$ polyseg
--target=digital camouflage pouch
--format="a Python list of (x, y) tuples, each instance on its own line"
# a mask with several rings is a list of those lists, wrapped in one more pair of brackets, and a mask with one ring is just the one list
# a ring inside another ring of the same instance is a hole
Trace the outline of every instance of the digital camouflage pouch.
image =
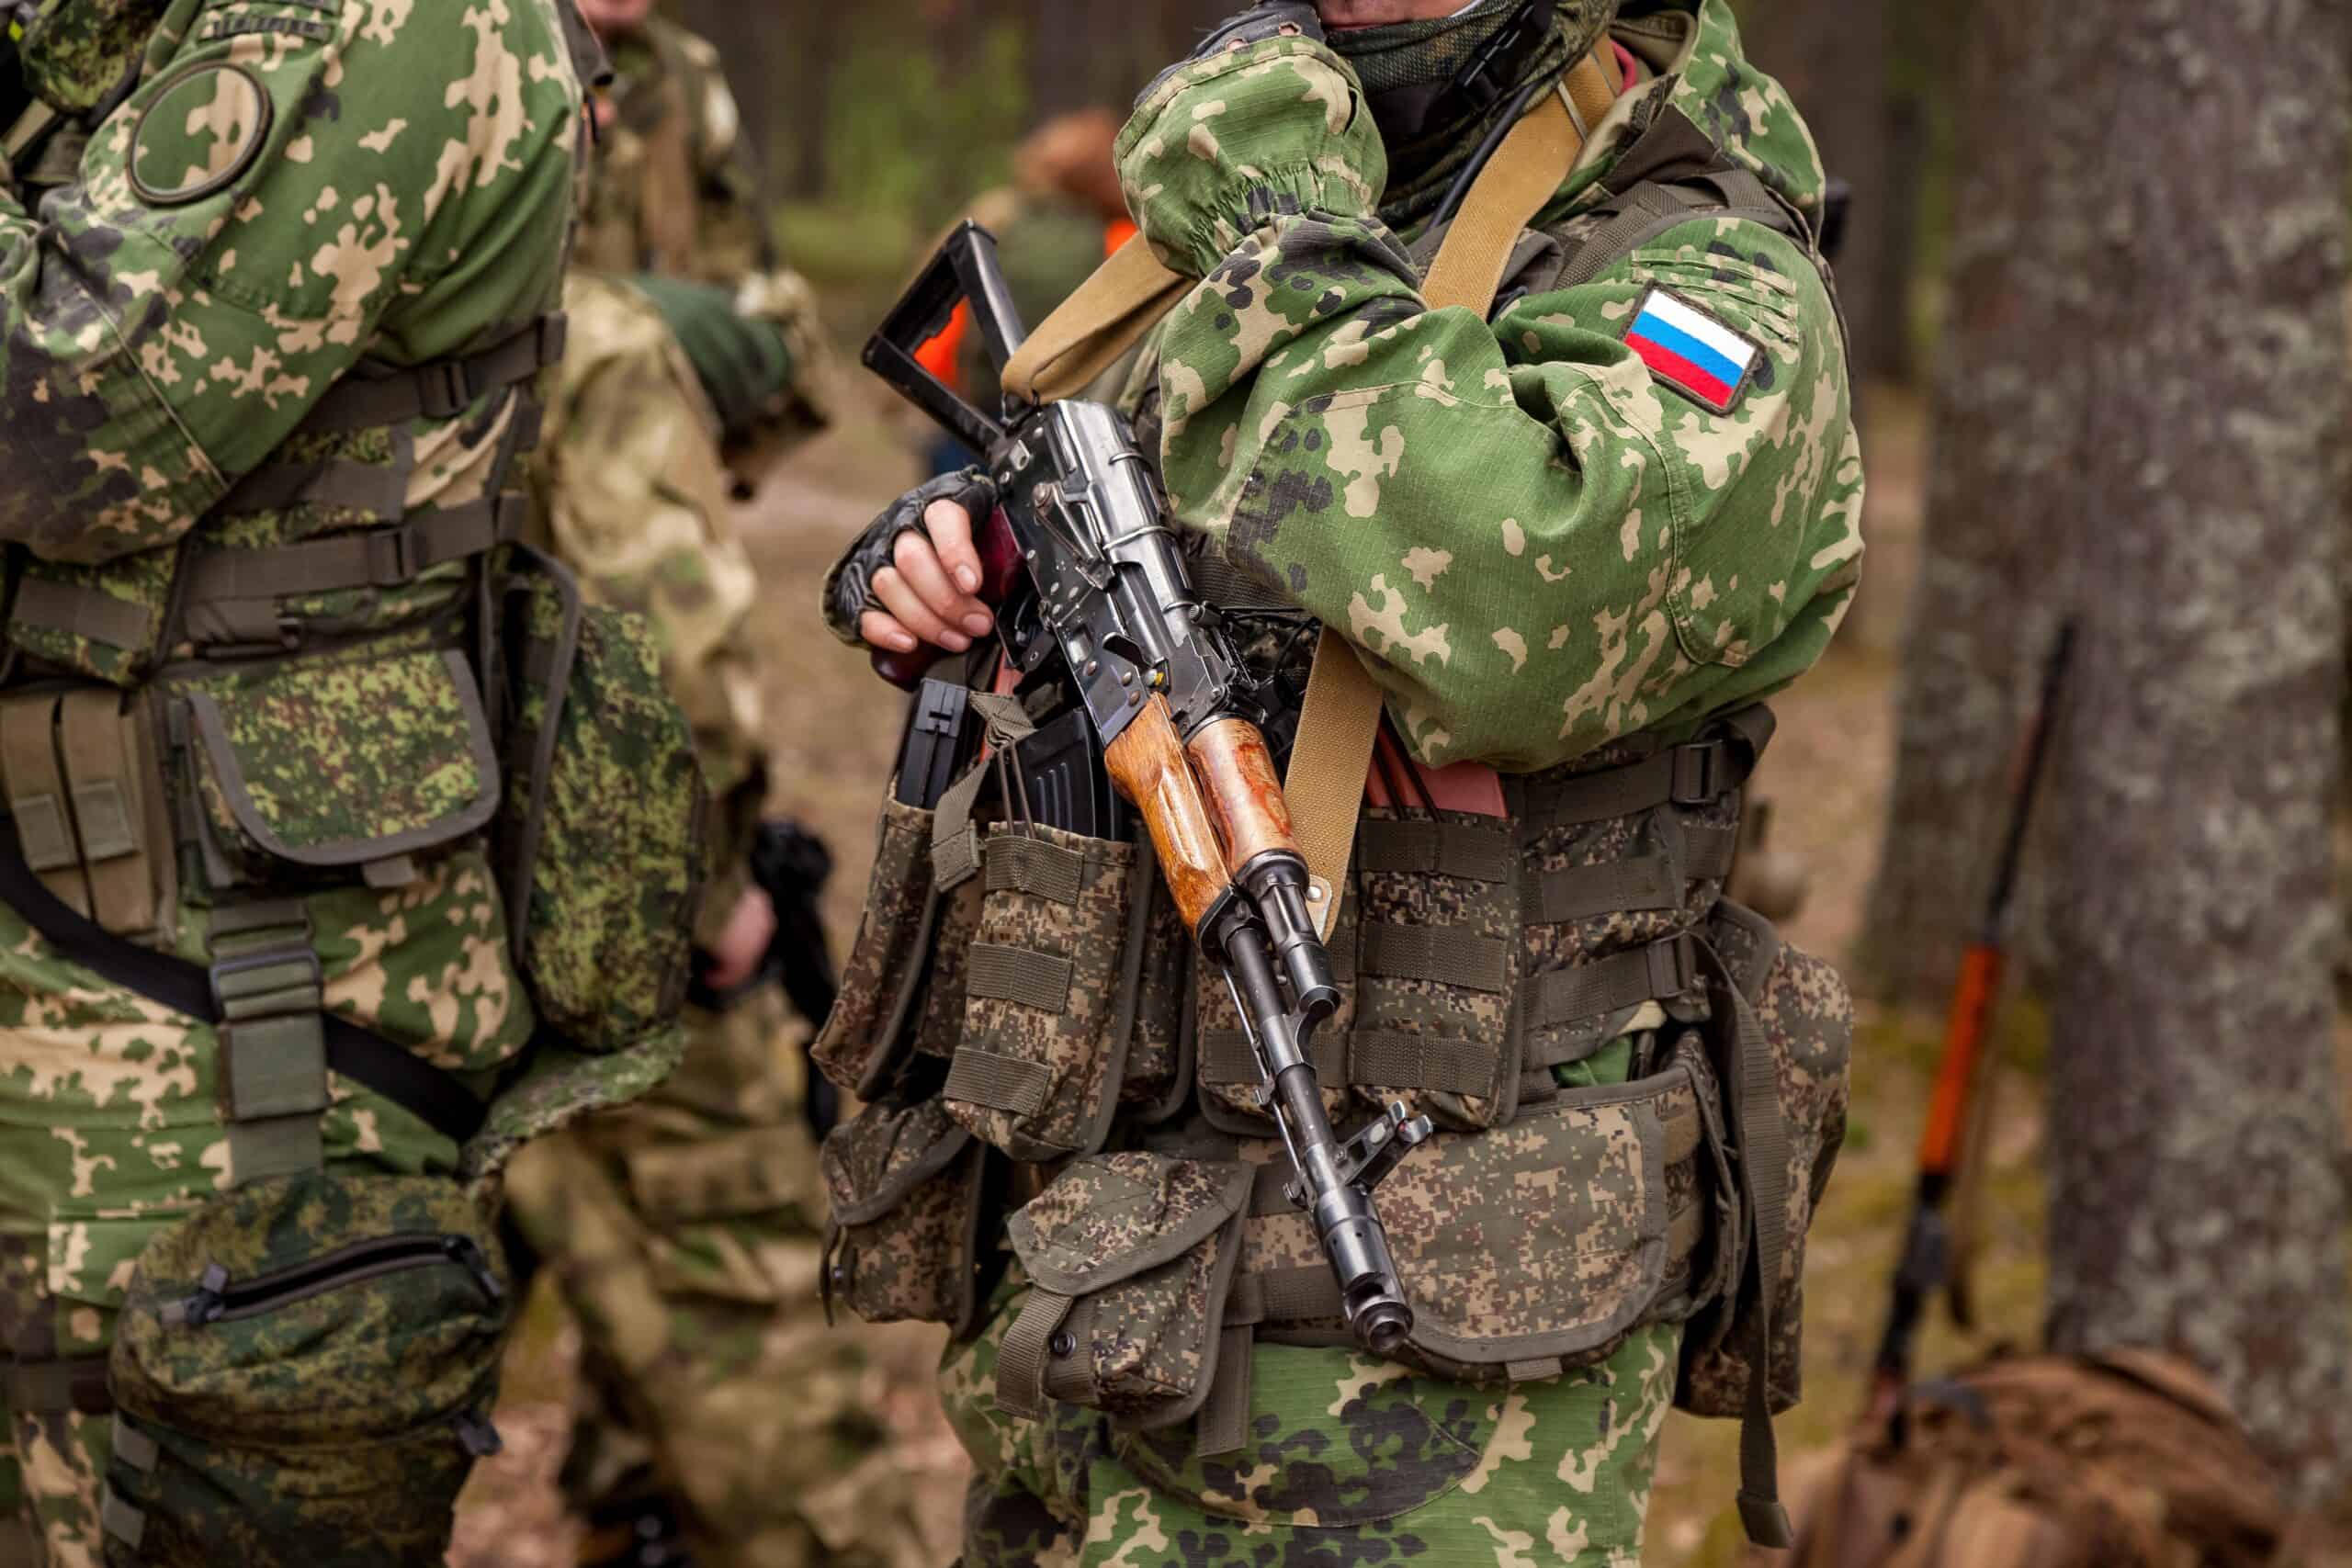
[(127, 1293), (108, 1379), (118, 1409), (103, 1513), (109, 1568), (419, 1568), (442, 1562), (456, 1498), (477, 1458), (499, 1447), (490, 1419), (512, 1296), (490, 1218), (462, 1186), (440, 1177), (397, 1178), (341, 1168), (277, 1179), (233, 1190), (157, 1235), (138, 1259)]
[(510, 626), (517, 635), (510, 651), (507, 785), (497, 828), (499, 866), (518, 960), (542, 1020), (577, 1048), (593, 1053), (624, 1051), (669, 1027), (680, 1013), (692, 971), (692, 938), (705, 879), (707, 794), (687, 723), (668, 692), (654, 630), (641, 615), (583, 604), (570, 571), (531, 550), (514, 551)]

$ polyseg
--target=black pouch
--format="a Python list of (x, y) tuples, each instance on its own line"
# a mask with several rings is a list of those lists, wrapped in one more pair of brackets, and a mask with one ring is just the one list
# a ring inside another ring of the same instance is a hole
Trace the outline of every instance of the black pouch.
[(108, 1378), (118, 1411), (103, 1515), (110, 1568), (212, 1568), (229, 1556), (243, 1568), (308, 1568), (325, 1562), (362, 1568), (418, 1568), (442, 1561), (457, 1497), (476, 1459), (499, 1448), (490, 1421), (512, 1297), (491, 1220), (465, 1189), (447, 1179), (329, 1169), (255, 1183), (214, 1201), (156, 1236), (138, 1259), (128, 1291)]

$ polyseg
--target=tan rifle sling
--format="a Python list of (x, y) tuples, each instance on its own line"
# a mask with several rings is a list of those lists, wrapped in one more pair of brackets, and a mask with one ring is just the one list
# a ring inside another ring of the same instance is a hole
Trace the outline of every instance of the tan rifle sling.
[[(1581, 152), (1589, 130), (1608, 112), (1618, 90), (1606, 43), (1573, 65), (1557, 90), (1545, 96), (1510, 131), (1471, 187), (1430, 269), (1421, 291), (1430, 308), (1465, 307), (1486, 314), (1519, 237), (1549, 202)], [(1284, 786), (1296, 838), (1306, 856), (1322, 933), (1328, 937), (1340, 901), (1383, 703), (1383, 694), (1346, 638), (1326, 626), (1320, 637)], [(1033, 402), (1074, 395), (1140, 339), (1195, 284), (1162, 266), (1138, 234), (1032, 333), (1006, 367), (1001, 382), (1008, 394)]]

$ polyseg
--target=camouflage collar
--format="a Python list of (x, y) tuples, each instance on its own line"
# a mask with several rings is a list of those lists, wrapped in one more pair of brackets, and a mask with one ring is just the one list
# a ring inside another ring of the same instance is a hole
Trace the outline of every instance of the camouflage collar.
[(1657, 73), (1656, 82), (1623, 97), (1601, 123), (1543, 219), (1546, 225), (1606, 197), (1600, 186), (1618, 160), (1664, 108), (1679, 109), (1736, 164), (1753, 173), (1778, 195), (1807, 214), (1817, 213), (1826, 182), (1816, 148), (1782, 87), (1747, 61), (1728, 0), (1662, 0), (1647, 6), (1629, 5), (1611, 30), (1613, 39)]

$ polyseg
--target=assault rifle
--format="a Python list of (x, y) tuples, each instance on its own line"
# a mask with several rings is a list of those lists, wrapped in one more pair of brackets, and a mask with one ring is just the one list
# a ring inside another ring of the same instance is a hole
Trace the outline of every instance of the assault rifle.
[[(1193, 592), (1157, 479), (1114, 409), (1074, 399), (1031, 406), (1008, 398), (995, 417), (968, 404), (922, 367), (914, 355), (965, 302), (1000, 370), (1025, 335), (987, 231), (967, 220), (955, 231), (865, 346), (864, 364), (983, 458), (1002, 499), (977, 539), (1008, 657), (1024, 678), (1043, 672), (1074, 690), (1114, 785), (1142, 814), (1166, 882), (1187, 925), (1232, 992), (1259, 1066), (1260, 1100), (1282, 1134), (1295, 1175), (1287, 1195), (1313, 1216), (1351, 1335), (1372, 1352), (1389, 1354), (1409, 1335), (1414, 1318), (1370, 1194), (1431, 1126), (1396, 1102), (1343, 1142), (1325, 1112), (1307, 1042), (1340, 1000), (1329, 957), (1308, 908), (1309, 879), (1262, 731), (1261, 696), (1215, 612)], [(874, 666), (899, 686), (915, 688), (929, 658), (880, 652)]]
[(1939, 1291), (1950, 1291), (1954, 1317), (1964, 1329), (1973, 1314), (1955, 1269), (1953, 1233), (1946, 1213), (1962, 1165), (1966, 1134), (1985, 1066), (1984, 1047), (2006, 965), (2006, 927), (2025, 840), (2070, 666), (2075, 627), (2071, 620), (2061, 625), (2043, 671), (2039, 708), (2033, 716), (1982, 923), (1966, 947), (1953, 990), (1938, 1077), (1918, 1153), (1917, 1188), (1905, 1245), (1892, 1286), (1888, 1315), (1874, 1360), (1871, 1413), (1881, 1416), (1892, 1414), (1910, 1376), (1915, 1341), (1928, 1303)]

